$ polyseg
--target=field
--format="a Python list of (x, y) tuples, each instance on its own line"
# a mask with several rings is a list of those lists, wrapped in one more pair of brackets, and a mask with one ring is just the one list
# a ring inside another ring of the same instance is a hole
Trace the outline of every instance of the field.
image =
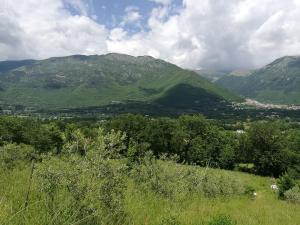
[[(283, 225), (295, 225), (300, 223), (300, 205), (292, 204), (285, 201), (279, 200), (276, 194), (269, 186), (275, 182), (272, 178), (256, 176), (244, 173), (213, 169), (206, 170), (203, 168), (196, 168), (201, 174), (207, 173), (228, 175), (236, 179), (244, 185), (253, 187), (257, 193), (257, 197), (247, 196), (228, 196), (206, 197), (201, 194), (193, 192), (187, 194), (176, 191), (175, 196), (171, 197), (166, 197), (159, 195), (147, 188), (146, 191), (141, 191), (139, 187), (135, 185), (132, 179), (126, 179), (125, 211), (128, 216), (125, 223), (139, 225), (142, 224), (148, 225), (173, 224), (185, 224), (194, 225), (209, 224), (215, 218), (222, 215), (229, 218), (232, 224), (251, 225)], [(49, 214), (46, 209), (45, 200), (38, 193), (37, 183), (33, 180), (32, 190), (29, 197), (29, 204), (27, 208), (24, 208), (26, 193), (28, 189), (30, 172), (30, 165), (22, 169), (15, 169), (8, 173), (1, 171), (0, 187), (1, 191), (0, 198), (0, 224), (22, 224), (26, 225), (39, 224), (89, 224), (84, 219), (76, 221), (76, 212), (70, 215), (66, 208), (66, 196), (60, 196), (60, 199), (64, 199), (63, 204), (57, 204), (53, 214)], [(189, 167), (165, 162), (160, 162), (165, 169), (172, 170), (172, 173), (180, 173)], [(60, 217), (65, 219), (64, 223), (60, 223), (61, 221)]]

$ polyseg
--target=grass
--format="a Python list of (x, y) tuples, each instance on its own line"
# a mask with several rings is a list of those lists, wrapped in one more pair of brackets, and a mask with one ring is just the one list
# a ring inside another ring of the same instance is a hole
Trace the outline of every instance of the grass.
[(178, 201), (169, 201), (152, 195), (130, 194), (128, 199), (129, 210), (134, 219), (134, 224), (159, 224), (166, 215), (173, 215), (181, 224), (190, 225), (197, 225), (208, 224), (212, 217), (219, 215), (228, 215), (240, 225), (294, 225), (300, 223), (300, 214), (298, 213), (300, 209), (300, 205), (294, 205), (278, 199), (276, 194), (270, 189), (270, 185), (273, 183), (273, 179), (246, 174), (245, 173), (225, 171), (215, 170), (215, 172), (220, 173), (232, 174), (239, 177), (244, 183), (253, 186), (257, 191), (257, 197), (254, 199), (247, 197), (234, 197), (206, 198), (202, 196), (192, 195)]
[[(224, 215), (228, 216), (239, 225), (293, 225), (300, 224), (300, 205), (292, 204), (286, 202), (278, 199), (275, 192), (270, 189), (270, 185), (275, 182), (272, 178), (256, 176), (244, 173), (212, 169), (209, 171), (214, 174), (228, 175), (239, 179), (244, 185), (253, 187), (257, 193), (257, 197), (253, 198), (245, 196), (240, 196), (207, 198), (200, 194), (192, 193), (188, 195), (178, 192), (171, 198), (167, 198), (156, 194), (149, 190), (140, 190), (131, 179), (127, 179), (128, 184), (125, 194), (125, 209), (129, 216), (130, 220), (129, 224), (143, 225), (161, 225), (169, 217), (174, 218), (177, 224), (192, 225), (207, 225), (215, 215)], [(60, 224), (57, 219), (65, 213), (70, 213), (64, 206), (58, 202), (55, 205), (55, 214), (51, 215), (45, 209), (45, 197), (38, 195), (38, 187), (34, 179), (30, 198), (29, 207), (24, 209), (25, 198), (28, 185), (28, 180), (30, 172), (30, 165), (22, 169), (18, 168), (8, 171), (0, 171), (0, 225), (12, 225), (19, 224), (26, 225), (49, 224)], [(166, 165), (165, 169), (170, 169), (175, 173), (188, 168), (188, 166), (171, 165)], [(84, 219), (81, 223), (70, 216), (69, 220), (63, 224), (85, 224)], [(59, 199), (66, 198), (64, 193), (60, 193)], [(203, 168), (199, 168), (200, 172), (204, 172)], [(76, 214), (76, 211), (71, 213)]]

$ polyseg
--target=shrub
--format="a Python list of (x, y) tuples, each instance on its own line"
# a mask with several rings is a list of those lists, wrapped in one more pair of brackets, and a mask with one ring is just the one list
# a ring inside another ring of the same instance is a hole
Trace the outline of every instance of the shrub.
[(40, 193), (46, 195), (46, 199), (47, 211), (50, 213), (54, 213), (54, 208), (56, 197), (58, 196), (58, 192), (62, 190), (67, 187), (66, 177), (68, 177), (67, 170), (74, 171), (68, 167), (73, 168), (73, 165), (68, 163), (68, 162), (60, 159), (56, 157), (45, 157), (42, 163), (38, 163), (34, 174), (36, 178), (38, 186)]
[(3, 168), (7, 169), (11, 169), (15, 167), (16, 165), (22, 161), (27, 162), (35, 158), (35, 151), (33, 147), (29, 145), (21, 144), (20, 145), (14, 144), (7, 144), (1, 147), (0, 148), (0, 166)]
[(159, 225), (180, 225), (180, 224), (177, 219), (173, 216), (167, 216), (163, 218), (162, 219)]
[(228, 196), (245, 193), (245, 190), (243, 185), (237, 180), (229, 176), (221, 175), (217, 174), (207, 173), (204, 178), (201, 185), (201, 189), (205, 196), (208, 197)]
[(254, 187), (250, 186), (246, 186), (245, 188), (245, 192), (244, 192), (247, 196), (252, 197), (254, 196), (255, 191)]
[(238, 224), (229, 217), (230, 216), (223, 215), (219, 215), (215, 217), (207, 224), (210, 225), (235, 225)]
[(125, 193), (126, 186), (125, 185), (124, 176), (123, 178), (122, 173), (123, 167), (117, 168), (113, 166), (108, 163), (105, 163), (105, 166), (102, 166), (101, 176), (100, 179), (98, 193), (94, 196), (97, 196), (100, 203), (100, 207), (104, 214), (109, 217), (108, 219), (114, 224), (121, 224), (126, 218), (126, 214), (124, 209)]
[(158, 194), (165, 197), (172, 197), (175, 191), (173, 185), (176, 186), (176, 182), (177, 178), (169, 171), (163, 166), (158, 161), (151, 152), (147, 152), (145, 157), (141, 159), (140, 164), (135, 166), (131, 171), (131, 175), (135, 182), (140, 185), (143, 189), (149, 189)]
[(288, 201), (292, 203), (295, 203), (300, 204), (300, 189), (299, 185), (294, 186), (292, 189), (289, 190), (284, 193), (284, 198)]
[(149, 150), (150, 146), (150, 144), (145, 142), (141, 143), (133, 142), (132, 140), (129, 145), (127, 151), (127, 157), (128, 165), (131, 166), (134, 164), (138, 163), (139, 164), (142, 158)]
[[(62, 221), (67, 220), (78, 220), (87, 217), (94, 221), (96, 218), (106, 224), (119, 224), (126, 219), (126, 214), (124, 210), (124, 193), (126, 188), (123, 173), (124, 167), (118, 163), (112, 161), (99, 158), (93, 160), (86, 157), (84, 158), (77, 155), (65, 157), (60, 158), (56, 157), (44, 158), (43, 162), (38, 165), (35, 174), (42, 195), (47, 195), (46, 201), (47, 211), (52, 217), (60, 206), (64, 208), (64, 217), (56, 218)], [(96, 221), (90, 224), (97, 224)]]
[(286, 173), (280, 177), (277, 182), (278, 186), (278, 196), (280, 199), (284, 199), (284, 193), (295, 186), (295, 180), (287, 173)]

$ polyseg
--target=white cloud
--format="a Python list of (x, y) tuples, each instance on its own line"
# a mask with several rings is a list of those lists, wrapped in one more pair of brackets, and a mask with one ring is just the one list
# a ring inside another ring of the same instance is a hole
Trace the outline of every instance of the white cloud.
[[(91, 19), (94, 14), (89, 15), (91, 11), (86, 5), (84, 0), (29, 0), (25, 1), (21, 0), (0, 0), (0, 59), (39, 58), (75, 54), (102, 54), (108, 52), (117, 52), (135, 55), (150, 55), (170, 61), (184, 67), (193, 68), (207, 68), (220, 69), (249, 68), (261, 66), (281, 56), (300, 54), (300, 0), (233, 0), (229, 1), (219, 0), (183, 0), (182, 8), (174, 14), (172, 0), (151, 0), (158, 3), (147, 20), (147, 27), (141, 24), (142, 16), (138, 8), (128, 7), (125, 11), (125, 15), (121, 24), (115, 23), (115, 27), (111, 30)], [(66, 9), (66, 2), (78, 11), (79, 15), (73, 15)], [(141, 27), (140, 31), (132, 34), (127, 30), (136, 25)]]
[[(29, 0), (25, 1), (21, 0), (10, 1), (6, 0), (0, 0), (0, 54), (0, 60), (13, 59), (32, 58), (39, 59), (54, 56), (58, 56), (74, 54), (99, 54), (107, 52), (106, 42), (107, 36), (107, 32), (105, 27), (98, 24), (88, 17), (83, 15), (72, 15), (67, 11), (63, 0)], [(69, 1), (69, 4), (78, 3), (80, 1)]]
[(125, 14), (122, 21), (120, 25), (122, 26), (135, 24), (137, 26), (141, 26), (140, 21), (142, 18), (142, 17), (139, 12), (139, 10), (138, 8), (133, 6), (130, 6), (125, 9)]
[(123, 39), (127, 36), (127, 32), (122, 28), (113, 28), (115, 29), (111, 30), (109, 37), (110, 40), (115, 41), (120, 41), (125, 40)]
[[(153, 54), (167, 60), (182, 66), (192, 68), (207, 68), (227, 70), (238, 68), (251, 68), (261, 66), (281, 56), (288, 55), (300, 54), (300, 5), (299, 0), (236, 0), (226, 1), (218, 0), (214, 1), (208, 0), (183, 0), (183, 8), (175, 15), (169, 15), (170, 8), (167, 6), (155, 8), (152, 13), (148, 21), (150, 32), (137, 34), (132, 37), (127, 37), (117, 42), (110, 42), (108, 46), (108, 50), (118, 50), (125, 53), (138, 55), (149, 54)], [(126, 49), (121, 47), (126, 45)]]
[(148, 0), (154, 2), (158, 4), (168, 5), (172, 3), (173, 0)]

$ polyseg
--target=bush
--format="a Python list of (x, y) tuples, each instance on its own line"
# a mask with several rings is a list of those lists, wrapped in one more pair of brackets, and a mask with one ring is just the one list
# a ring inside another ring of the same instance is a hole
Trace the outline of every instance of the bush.
[(244, 192), (247, 196), (252, 197), (254, 196), (255, 191), (254, 187), (250, 186), (246, 186), (245, 188), (245, 192)]
[(144, 157), (146, 153), (150, 151), (149, 148), (150, 148), (150, 144), (145, 142), (141, 143), (133, 142), (132, 140), (129, 145), (127, 151), (127, 163), (130, 167), (134, 165), (134, 164), (138, 164), (140, 163), (142, 158)]
[(278, 186), (278, 196), (280, 199), (284, 199), (284, 193), (294, 187), (296, 182), (295, 181), (288, 173), (286, 173), (280, 177), (277, 182)]
[(210, 225), (235, 225), (238, 224), (229, 217), (230, 216), (223, 215), (219, 215), (215, 217), (207, 224)]
[(76, 153), (82, 156), (87, 156), (91, 150), (96, 154), (100, 154), (104, 158), (109, 159), (115, 158), (119, 158), (125, 153), (126, 147), (125, 143), (126, 134), (120, 131), (116, 131), (112, 130), (106, 134), (102, 128), (94, 129), (94, 136), (96, 137), (91, 138), (85, 135), (82, 130), (78, 129), (72, 131), (65, 135), (65, 144), (63, 148), (63, 152), (69, 154)]
[(145, 190), (150, 189), (155, 193), (160, 195), (164, 197), (172, 197), (175, 191), (173, 185), (176, 186), (177, 177), (173, 176), (172, 172), (166, 170), (168, 169), (161, 165), (159, 161), (155, 158), (151, 152), (146, 153), (144, 158), (141, 159), (140, 164), (135, 166), (131, 171), (131, 175), (135, 182), (141, 186)]
[(174, 216), (169, 216), (162, 218), (162, 219), (160, 223), (160, 225), (180, 225), (180, 224)]
[(284, 193), (284, 197), (288, 202), (300, 204), (300, 189), (299, 185), (296, 185), (296, 186), (289, 190)]
[(204, 178), (201, 185), (201, 189), (205, 196), (208, 197), (229, 196), (241, 194), (245, 194), (245, 189), (243, 185), (237, 180), (229, 176), (221, 175), (217, 174), (207, 173)]
[(105, 224), (121, 224), (121, 221), (126, 221), (126, 214), (124, 210), (124, 193), (126, 189), (123, 173), (124, 169), (122, 165), (120, 165), (112, 160), (84, 158), (76, 155), (65, 157), (54, 157), (44, 158), (42, 163), (39, 163), (35, 172), (36, 179), (42, 196), (45, 196), (47, 211), (52, 216), (58, 213), (59, 208), (63, 208), (63, 216), (57, 217), (57, 224), (64, 223), (61, 221), (76, 221), (86, 217), (91, 219), (91, 224), (99, 224), (94, 221), (101, 221)]
[(28, 145), (22, 144), (19, 145), (15, 144), (7, 144), (1, 147), (0, 148), (0, 166), (3, 168), (7, 169), (11, 169), (18, 165), (21, 162), (28, 162), (33, 159), (35, 158), (35, 151), (33, 147)]

